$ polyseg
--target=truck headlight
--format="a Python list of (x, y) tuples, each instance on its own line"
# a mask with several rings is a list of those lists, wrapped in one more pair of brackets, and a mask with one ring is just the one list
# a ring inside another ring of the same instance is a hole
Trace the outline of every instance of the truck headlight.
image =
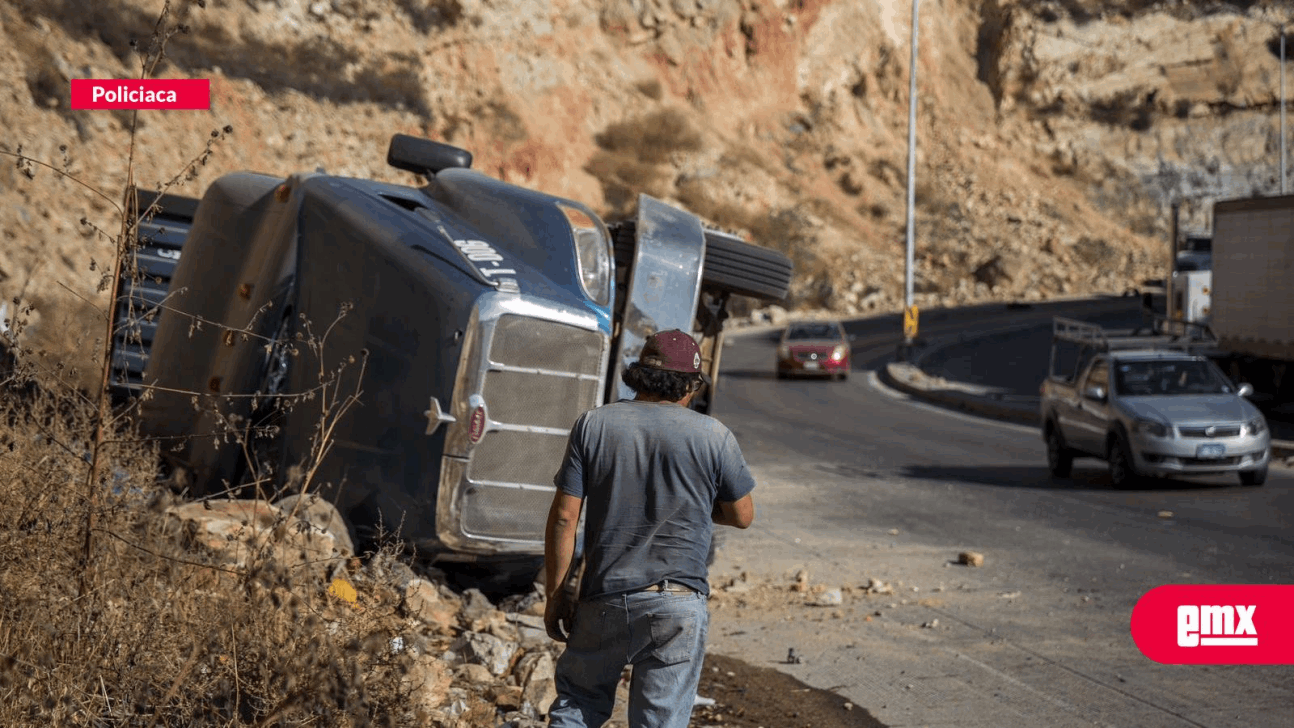
[(1253, 436), (1260, 435), (1266, 431), (1267, 427), (1265, 421), (1261, 416), (1248, 422), (1243, 425), (1241, 435), (1244, 436)]
[(558, 208), (565, 214), (573, 237), (581, 284), (587, 296), (599, 305), (609, 305), (612, 277), (611, 242), (603, 226), (589, 214), (579, 209), (559, 203)]
[(848, 350), (846, 346), (842, 345), (838, 345), (834, 347), (831, 357), (832, 361), (842, 361), (846, 355)]
[(1164, 424), (1157, 421), (1146, 419), (1140, 419), (1135, 422), (1134, 429), (1138, 434), (1148, 435), (1152, 437), (1161, 438), (1168, 436), (1168, 427)]

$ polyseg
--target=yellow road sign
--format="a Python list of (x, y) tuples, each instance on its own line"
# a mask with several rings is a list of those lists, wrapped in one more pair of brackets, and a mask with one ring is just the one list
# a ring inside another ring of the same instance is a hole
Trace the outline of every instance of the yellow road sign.
[(904, 313), (903, 326), (905, 338), (911, 339), (916, 337), (918, 332), (918, 307), (914, 305), (909, 307), (905, 308)]

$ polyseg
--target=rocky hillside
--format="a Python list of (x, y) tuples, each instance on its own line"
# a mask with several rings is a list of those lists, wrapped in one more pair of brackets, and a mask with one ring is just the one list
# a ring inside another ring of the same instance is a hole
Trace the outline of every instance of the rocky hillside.
[[(140, 112), (132, 168), (135, 182), (151, 188), (178, 177), (180, 193), (197, 196), (214, 176), (241, 168), (282, 174), (322, 166), (331, 172), (413, 183), (413, 177), (384, 166), (385, 145), (393, 132), (414, 133), (466, 147), (476, 155), (476, 168), (507, 180), (586, 201), (610, 217), (630, 212), (639, 191), (680, 203), (714, 222), (793, 255), (799, 273), (789, 305), (851, 314), (896, 308), (902, 303), (910, 4), (873, 0), (177, 0), (162, 25), (173, 30), (159, 75), (213, 79), (210, 112)], [(1121, 290), (1162, 273), (1169, 199), (1182, 199), (1200, 227), (1210, 199), (1278, 189), (1279, 22), (1288, 5), (1242, 1), (1226, 5), (1166, 0), (927, 0), (921, 7), (917, 192), (917, 304), (928, 306)], [(135, 76), (164, 0), (0, 0), (0, 146), (66, 170), (75, 180), (12, 159), (0, 169), (0, 300), (34, 304), (29, 343), (86, 362), (106, 298), (101, 280), (118, 224), (113, 213), (131, 160), (130, 114), (68, 109), (69, 78)]]

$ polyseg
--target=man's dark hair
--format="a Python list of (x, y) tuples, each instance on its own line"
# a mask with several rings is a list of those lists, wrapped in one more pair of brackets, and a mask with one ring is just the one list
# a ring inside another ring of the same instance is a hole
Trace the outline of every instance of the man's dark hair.
[(678, 401), (697, 388), (703, 381), (700, 374), (677, 372), (644, 366), (639, 362), (633, 362), (621, 374), (623, 382), (637, 393), (658, 397), (671, 401)]

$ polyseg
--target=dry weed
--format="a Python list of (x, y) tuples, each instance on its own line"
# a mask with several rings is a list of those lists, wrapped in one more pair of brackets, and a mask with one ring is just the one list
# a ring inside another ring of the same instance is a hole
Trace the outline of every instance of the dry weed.
[[(359, 726), (412, 723), (406, 672), (413, 655), (390, 647), (402, 624), (376, 590), (352, 605), (329, 594), (314, 568), (279, 561), (268, 548), (235, 567), (194, 545), (166, 514), (175, 499), (168, 483), (157, 480), (159, 444), (139, 436), (127, 410), (112, 410), (107, 388), (112, 330), (111, 306), (94, 303), (106, 325), (103, 334), (83, 337), (104, 367), (98, 391), (84, 391), (65, 362), (22, 349), (22, 330), (31, 305), (17, 300), (6, 315), (0, 381), (0, 543), (0, 726), (300, 725)], [(105, 268), (101, 295), (120, 278), (137, 279), (132, 257), (138, 240), (134, 181), (128, 173), (119, 196), (94, 190), (116, 210), (121, 224), (115, 234), (95, 231), (115, 243), (116, 260)], [(326, 456), (335, 422), (355, 401), (338, 372), (321, 370), (316, 444), (301, 487), (309, 487), (310, 464)], [(142, 77), (149, 76), (165, 56), (166, 40), (188, 28), (165, 1), (146, 47), (137, 47)], [(38, 168), (91, 188), (59, 164), (32, 159), (19, 149), (8, 154), (36, 185)], [(203, 150), (164, 189), (192, 175), (231, 130), (215, 130)], [(248, 443), (245, 421), (231, 421), (230, 437)], [(127, 170), (138, 152), (132, 131)], [(386, 558), (396, 557), (399, 543), (387, 547)]]

